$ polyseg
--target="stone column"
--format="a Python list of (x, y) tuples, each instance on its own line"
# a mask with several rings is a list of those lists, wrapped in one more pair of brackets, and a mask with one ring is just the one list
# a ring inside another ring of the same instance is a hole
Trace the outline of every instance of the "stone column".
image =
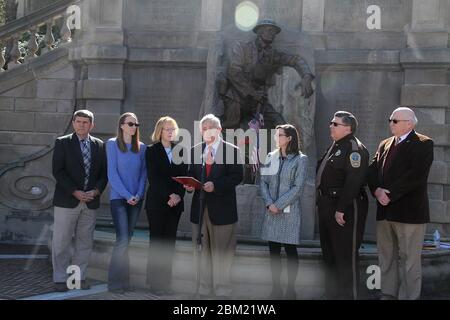
[[(123, 17), (123, 8), (124, 0), (85, 0), (80, 3), (81, 11), (81, 28), (79, 36), (74, 38), (74, 44), (69, 54), (69, 59), (79, 66), (80, 78), (77, 84), (77, 94), (78, 104), (92, 111), (95, 116), (95, 126), (93, 134), (105, 141), (116, 134), (118, 118), (123, 111), (123, 103), (125, 95), (124, 64), (127, 57), (127, 48), (124, 42)], [(110, 225), (111, 221), (109, 210), (109, 188), (103, 194), (101, 200), (102, 205), (99, 214), (98, 222)]]
[(409, 47), (418, 47), (422, 48), (431, 47), (447, 47), (449, 40), (448, 24), (449, 8), (449, 1), (445, 0), (413, 0), (413, 7), (411, 27), (408, 33), (408, 37), (407, 41)]
[(303, 0), (303, 6), (302, 27), (303, 32), (323, 32), (324, 20), (325, 0)]
[(81, 64), (84, 71), (78, 84), (77, 98), (85, 101), (86, 108), (94, 112), (96, 116), (96, 126), (95, 133), (109, 137), (113, 136), (116, 130), (117, 120), (122, 111), (122, 105), (125, 93), (125, 86), (123, 76), (123, 66), (127, 56), (127, 49), (124, 43), (123, 17), (123, 0), (91, 0), (81, 2), (82, 22), (82, 33), (70, 55), (71, 59)]
[(417, 130), (432, 137), (435, 143), (434, 156), (434, 162), (431, 169), (429, 180), (430, 210), (431, 220), (426, 233), (431, 234), (437, 228), (446, 237), (450, 232), (450, 135), (450, 90), (448, 74), (448, 69), (450, 65), (450, 50), (448, 46), (449, 35), (448, 22), (449, 2), (445, 0), (414, 0), (412, 17), (411, 30), (408, 34), (408, 45), (410, 49), (402, 50), (400, 58), (402, 66), (405, 70), (405, 83), (402, 88), (401, 99), (401, 105), (413, 105), (419, 121)]
[(303, 0), (302, 17), (302, 32), (305, 32), (311, 35), (311, 38), (313, 42), (315, 49), (325, 49), (325, 43), (324, 27), (325, 5), (325, 0)]
[(222, 14), (223, 0), (202, 0), (201, 19), (201, 25), (200, 29), (203, 31), (218, 31), (221, 29), (222, 19)]

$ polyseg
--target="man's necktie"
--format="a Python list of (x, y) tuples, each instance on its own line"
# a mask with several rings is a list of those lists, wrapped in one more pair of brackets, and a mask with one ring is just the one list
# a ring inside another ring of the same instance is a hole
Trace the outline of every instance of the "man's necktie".
[(82, 140), (82, 154), (85, 172), (84, 183), (84, 188), (86, 191), (89, 179), (90, 169), (91, 161), (91, 157), (88, 146), (88, 141), (86, 140)]
[(320, 185), (321, 179), (322, 174), (325, 166), (328, 160), (329, 160), (330, 154), (334, 147), (335, 143), (334, 141), (323, 159), (317, 173), (316, 178), (316, 189), (318, 189)]
[(212, 153), (212, 145), (208, 146), (206, 162), (206, 176), (208, 177), (210, 173), (212, 166), (212, 165), (214, 161)]

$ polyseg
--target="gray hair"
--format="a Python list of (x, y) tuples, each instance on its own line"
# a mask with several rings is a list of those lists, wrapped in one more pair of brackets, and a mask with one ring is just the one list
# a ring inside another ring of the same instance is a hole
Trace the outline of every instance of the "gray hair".
[(216, 128), (220, 129), (222, 128), (221, 125), (220, 119), (213, 114), (206, 114), (200, 121), (200, 127), (202, 127), (202, 126), (205, 122), (209, 122), (213, 124)]
[(417, 126), (418, 120), (414, 112), (411, 108), (415, 107), (413, 106), (406, 107), (406, 106), (404, 107), (399, 107), (395, 109), (392, 113), (393, 114), (396, 112), (401, 111), (399, 112), (404, 112), (408, 115), (410, 119), (409, 120), (413, 123), (414, 127), (416, 124)]
[(351, 132), (354, 134), (356, 131), (358, 126), (358, 122), (355, 116), (351, 113), (347, 111), (338, 111), (334, 114), (334, 118), (335, 117), (342, 119), (343, 124), (348, 125), (351, 127)]

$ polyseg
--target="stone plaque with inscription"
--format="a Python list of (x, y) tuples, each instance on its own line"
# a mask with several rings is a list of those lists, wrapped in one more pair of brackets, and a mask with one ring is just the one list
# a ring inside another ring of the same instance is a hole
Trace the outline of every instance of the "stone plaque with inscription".
[(340, 0), (338, 1), (328, 1), (325, 8), (325, 31), (340, 32), (358, 32), (371, 31), (367, 29), (367, 18), (371, 15), (367, 13), (367, 8), (372, 5), (376, 5), (380, 7), (381, 13), (381, 27), (384, 32), (392, 31), (403, 32), (405, 27), (409, 26), (412, 7), (412, 0), (398, 0), (394, 1), (390, 0)]
[(142, 125), (140, 129), (143, 141), (149, 143), (149, 136), (153, 131), (156, 121), (162, 116), (168, 115), (172, 117), (177, 121), (180, 128), (184, 128), (193, 132), (194, 121), (198, 120), (205, 79), (205, 71), (203, 68), (165, 67), (133, 67), (129, 69), (129, 79), (130, 89), (125, 103), (127, 110), (133, 110), (137, 115)]
[(136, 28), (142, 28), (154, 30), (169, 30), (173, 31), (177, 30), (182, 31), (192, 30), (196, 29), (197, 23), (200, 22), (201, 14), (201, 0), (129, 0), (125, 2), (126, 10), (126, 17), (125, 21), (126, 27), (131, 29)]

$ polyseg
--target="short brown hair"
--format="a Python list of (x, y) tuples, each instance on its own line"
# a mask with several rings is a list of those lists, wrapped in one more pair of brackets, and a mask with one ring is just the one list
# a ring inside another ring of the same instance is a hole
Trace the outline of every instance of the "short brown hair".
[(75, 118), (78, 117), (82, 117), (89, 118), (91, 123), (95, 122), (94, 121), (94, 116), (92, 112), (86, 109), (82, 109), (84, 110), (78, 110), (74, 112), (72, 119), (72, 121), (75, 121)]

